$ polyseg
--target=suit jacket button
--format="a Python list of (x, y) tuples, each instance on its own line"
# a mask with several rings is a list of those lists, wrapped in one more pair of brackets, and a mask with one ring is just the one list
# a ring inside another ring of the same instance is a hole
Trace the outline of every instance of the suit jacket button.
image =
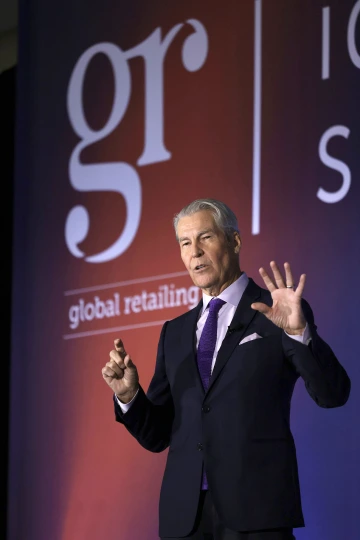
[(203, 449), (203, 445), (200, 443), (199, 442), (197, 446), (199, 451), (202, 451)]
[(210, 407), (208, 406), (204, 406), (203, 405), (202, 410), (204, 413), (208, 413), (210, 411)]

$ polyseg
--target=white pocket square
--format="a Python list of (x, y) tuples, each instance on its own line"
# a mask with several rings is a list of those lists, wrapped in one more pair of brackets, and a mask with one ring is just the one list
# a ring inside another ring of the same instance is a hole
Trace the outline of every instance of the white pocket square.
[(243, 344), (249, 341), (255, 340), (263, 337), (256, 333), (252, 333), (254, 334), (249, 335), (242, 339), (239, 343), (239, 345)]

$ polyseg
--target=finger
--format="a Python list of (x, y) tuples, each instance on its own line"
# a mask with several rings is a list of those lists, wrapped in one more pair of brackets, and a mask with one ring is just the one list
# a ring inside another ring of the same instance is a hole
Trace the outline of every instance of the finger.
[(286, 286), (287, 288), (294, 287), (294, 281), (290, 265), (287, 261), (284, 265), (286, 280)]
[(284, 288), (285, 286), (284, 278), (283, 277), (275, 261), (271, 261), (270, 264), (272, 270), (274, 275), (274, 278), (279, 289), (280, 288)]
[(298, 285), (295, 292), (296, 292), (297, 295), (302, 296), (303, 291), (305, 286), (306, 276), (306, 274), (302, 274), (300, 277)]
[(263, 267), (262, 266), (259, 270), (259, 272), (266, 286), (270, 292), (272, 292), (277, 289), (276, 288), (275, 284), (273, 282)]
[(114, 341), (116, 351), (121, 355), (121, 356), (123, 360), (126, 355), (127, 354), (123, 343), (121, 339), (118, 339)]
[(126, 355), (121, 355), (123, 354), (115, 350), (112, 350), (109, 355), (111, 360), (115, 361), (118, 365), (119, 367), (123, 369), (125, 368), (124, 359)]
[(132, 361), (130, 357), (130, 355), (126, 355), (126, 357), (124, 359), (124, 363), (127, 369), (133, 370), (131, 369), (136, 369), (136, 367)]
[(119, 352), (124, 353), (126, 354), (125, 350), (124, 345), (121, 339), (115, 339), (114, 341), (115, 349)]
[(123, 369), (119, 368), (121, 367), (114, 361), (112, 360), (109, 362), (107, 362), (106, 366), (113, 370), (116, 375), (118, 378), (122, 378), (123, 376)]
[(114, 373), (107, 367), (103, 367), (101, 371), (104, 378), (114, 378)]
[(102, 370), (102, 373), (104, 378), (117, 379), (118, 379), (123, 377), (118, 377), (116, 373), (110, 367), (106, 365)]
[(271, 308), (265, 304), (263, 303), (257, 302), (259, 303), (255, 303), (251, 304), (251, 308), (260, 312), (266, 315), (271, 312)]

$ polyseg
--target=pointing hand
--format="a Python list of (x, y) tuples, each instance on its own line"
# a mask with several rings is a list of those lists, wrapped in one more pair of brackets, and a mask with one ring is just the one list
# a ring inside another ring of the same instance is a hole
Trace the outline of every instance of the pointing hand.
[(128, 403), (135, 395), (139, 386), (139, 378), (136, 366), (132, 362), (130, 355), (126, 353), (123, 343), (119, 338), (114, 341), (115, 349), (110, 352), (110, 359), (102, 370), (102, 375), (104, 379), (109, 386), (122, 403)]

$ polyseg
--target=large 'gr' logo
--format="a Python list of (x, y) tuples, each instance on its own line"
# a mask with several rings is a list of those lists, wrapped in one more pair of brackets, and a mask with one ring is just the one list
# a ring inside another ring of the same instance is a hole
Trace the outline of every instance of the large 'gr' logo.
[[(145, 108), (144, 131), (144, 149), (137, 161), (138, 167), (171, 159), (171, 153), (167, 150), (164, 140), (164, 101), (163, 97), (164, 59), (172, 41), (185, 24), (178, 24), (161, 40), (161, 29), (157, 28), (148, 38), (133, 48), (123, 52), (116, 44), (104, 42), (96, 44), (85, 51), (76, 63), (69, 82), (67, 97), (67, 110), (72, 127), (80, 139), (72, 152), (69, 162), (69, 176), (72, 187), (81, 192), (107, 191), (119, 193), (123, 196), (126, 206), (126, 219), (124, 228), (115, 242), (99, 253), (87, 257), (78, 245), (86, 238), (89, 229), (90, 219), (87, 209), (79, 205), (72, 208), (67, 217), (65, 228), (65, 238), (67, 246), (72, 255), (91, 263), (103, 263), (114, 259), (124, 253), (134, 240), (140, 222), (142, 193), (140, 178), (135, 168), (127, 162), (84, 164), (80, 162), (80, 154), (86, 147), (107, 137), (120, 123), (127, 109), (131, 93), (131, 77), (128, 60), (140, 56), (144, 61)], [(85, 117), (82, 96), (83, 85), (86, 71), (92, 59), (99, 53), (105, 54), (111, 64), (114, 77), (114, 96), (111, 112), (105, 125), (99, 130), (92, 130)], [(192, 19), (187, 21), (195, 31), (185, 39), (182, 48), (182, 62), (187, 71), (197, 71), (202, 67), (206, 59), (208, 50), (208, 39), (206, 30), (198, 20)]]

